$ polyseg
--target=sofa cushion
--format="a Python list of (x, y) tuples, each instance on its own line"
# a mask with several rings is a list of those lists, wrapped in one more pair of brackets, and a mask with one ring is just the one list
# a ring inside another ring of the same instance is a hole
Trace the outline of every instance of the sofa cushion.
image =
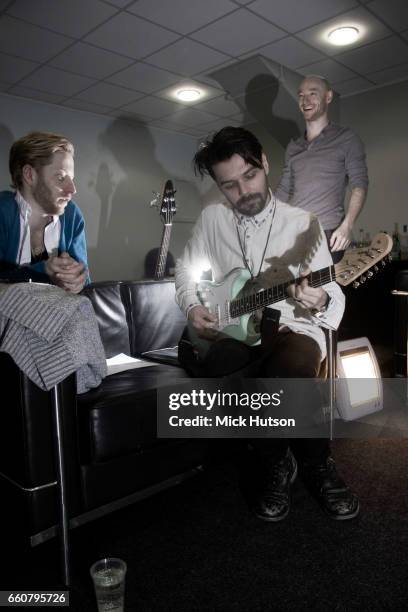
[(147, 351), (176, 346), (187, 321), (175, 301), (175, 290), (174, 281), (168, 279), (160, 281), (142, 281), (126, 282), (128, 293), (129, 304), (127, 306), (129, 315), (130, 343), (133, 356), (137, 356)]
[(91, 300), (96, 316), (102, 341), (105, 351), (106, 357), (109, 358), (120, 353), (130, 354), (130, 344), (127, 315), (126, 313), (123, 295), (126, 291), (126, 287), (122, 281), (106, 281), (93, 283), (85, 288), (82, 293)]
[(107, 376), (99, 387), (78, 396), (78, 408), (81, 463), (93, 463), (104, 462), (116, 457), (137, 452), (142, 453), (149, 447), (162, 445), (169, 442), (157, 438), (156, 399), (156, 388), (174, 384), (178, 378), (186, 378), (187, 374), (180, 368), (161, 364), (148, 367), (134, 369)]

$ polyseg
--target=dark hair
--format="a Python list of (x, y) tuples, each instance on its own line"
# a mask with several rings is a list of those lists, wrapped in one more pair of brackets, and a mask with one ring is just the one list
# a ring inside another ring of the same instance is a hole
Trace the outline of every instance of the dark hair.
[(219, 131), (210, 139), (201, 144), (199, 149), (193, 159), (194, 170), (196, 175), (200, 174), (203, 178), (204, 174), (209, 174), (215, 180), (213, 166), (218, 163), (229, 159), (235, 154), (240, 155), (247, 163), (259, 168), (262, 168), (262, 146), (254, 134), (243, 128), (238, 127), (226, 126)]

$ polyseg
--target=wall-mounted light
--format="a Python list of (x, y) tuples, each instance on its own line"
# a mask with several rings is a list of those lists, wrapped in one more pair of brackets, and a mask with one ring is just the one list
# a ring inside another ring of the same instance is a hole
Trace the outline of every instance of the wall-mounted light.
[(184, 102), (192, 102), (197, 100), (201, 97), (201, 93), (198, 89), (188, 88), (184, 88), (177, 91), (176, 95), (178, 99)]
[(337, 46), (341, 46), (350, 44), (354, 42), (359, 38), (360, 34), (359, 29), (353, 26), (342, 26), (344, 27), (339, 27), (331, 31), (328, 35), (328, 39), (330, 43)]

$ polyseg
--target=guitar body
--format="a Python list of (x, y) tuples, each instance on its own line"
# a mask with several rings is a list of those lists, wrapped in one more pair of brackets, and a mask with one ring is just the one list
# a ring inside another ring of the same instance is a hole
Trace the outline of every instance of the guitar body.
[[(197, 294), (202, 304), (213, 314), (217, 316), (218, 322), (216, 329), (219, 333), (218, 339), (225, 337), (230, 337), (251, 346), (259, 343), (260, 339), (259, 323), (254, 313), (248, 313), (238, 317), (231, 317), (229, 311), (231, 300), (251, 292), (254, 288), (247, 285), (251, 282), (248, 270), (236, 268), (225, 277), (222, 282), (200, 281), (197, 288)], [(212, 342), (198, 336), (196, 331), (189, 321), (189, 336), (194, 346), (198, 351), (201, 357), (205, 356)]]

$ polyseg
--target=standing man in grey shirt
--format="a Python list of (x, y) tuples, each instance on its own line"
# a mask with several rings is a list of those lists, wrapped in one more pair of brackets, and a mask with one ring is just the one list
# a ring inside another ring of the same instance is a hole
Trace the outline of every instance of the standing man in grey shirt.
[[(360, 138), (349, 129), (330, 122), (328, 114), (329, 105), (333, 98), (333, 92), (327, 80), (322, 77), (309, 75), (301, 82), (298, 95), (299, 107), (307, 124), (304, 136), (290, 142), (286, 150), (284, 170), (275, 195), (283, 201), (304, 209), (318, 217), (325, 231), (334, 262), (339, 261), (350, 243), (353, 226), (364, 204), (368, 186), (368, 178), (364, 146)], [(345, 213), (344, 203), (347, 184), (351, 192), (347, 213)]]

